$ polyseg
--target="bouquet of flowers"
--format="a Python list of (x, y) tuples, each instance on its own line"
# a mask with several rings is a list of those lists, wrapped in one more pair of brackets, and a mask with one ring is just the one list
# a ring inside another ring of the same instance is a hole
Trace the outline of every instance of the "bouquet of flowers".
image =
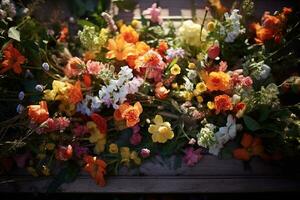
[[(58, 35), (46, 33), (44, 37), (37, 42), (35, 38), (36, 31), (26, 33), (27, 40), (18, 35), (22, 25), (14, 26), (3, 32), (2, 62), (0, 66), (1, 82), (6, 82), (10, 79), (24, 78), (21, 83), (32, 88), (35, 92), (31, 92), (28, 88), (18, 93), (17, 116), (0, 122), (2, 164), (4, 173), (15, 163), (20, 167), (26, 168), (32, 176), (67, 175), (75, 178), (81, 169), (90, 174), (101, 187), (105, 185), (105, 174), (117, 174), (120, 167), (134, 168), (157, 155), (163, 156), (182, 155), (179, 160), (189, 166), (195, 166), (207, 154), (221, 157), (226, 155), (247, 162), (256, 155), (264, 160), (278, 160), (299, 157), (300, 137), (299, 102), (300, 80), (299, 73), (292, 73), (299, 67), (297, 55), (291, 51), (287, 53), (283, 49), (291, 48), (291, 44), (300, 37), (295, 34), (300, 24), (288, 21), (293, 18), (293, 9), (286, 7), (275, 13), (265, 12), (260, 22), (247, 22), (253, 9), (253, 2), (245, 0), (240, 7), (235, 7), (230, 10), (212, 1), (210, 9), (206, 9), (204, 18), (199, 24), (191, 20), (184, 21), (177, 27), (172, 23), (163, 22), (160, 16), (160, 7), (156, 4), (144, 11), (141, 20), (133, 20), (130, 25), (119, 21), (115, 22), (112, 16), (104, 11), (99, 17), (103, 21), (98, 24), (90, 21), (80, 20), (81, 28), (74, 40), (69, 39), (67, 26), (62, 27)], [(34, 62), (34, 55), (26, 53), (29, 41), (34, 41), (36, 51), (40, 49), (39, 62)], [(30, 76), (30, 62), (40, 75)], [(76, 45), (76, 56), (72, 56), (68, 48)], [(207, 18), (210, 11), (216, 17)], [(283, 66), (286, 70), (284, 75), (280, 74)], [(286, 67), (285, 62), (289, 62), (290, 70)], [(1, 89), (11, 87), (3, 85)]]

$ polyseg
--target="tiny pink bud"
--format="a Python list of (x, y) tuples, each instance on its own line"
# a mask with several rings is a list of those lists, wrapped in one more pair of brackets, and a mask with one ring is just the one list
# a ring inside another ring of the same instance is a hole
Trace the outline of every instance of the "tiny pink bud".
[(196, 141), (194, 138), (192, 138), (190, 139), (188, 144), (193, 145), (197, 142)]
[(146, 148), (142, 148), (144, 149), (141, 149), (140, 154), (142, 158), (146, 158), (150, 156), (150, 150)]

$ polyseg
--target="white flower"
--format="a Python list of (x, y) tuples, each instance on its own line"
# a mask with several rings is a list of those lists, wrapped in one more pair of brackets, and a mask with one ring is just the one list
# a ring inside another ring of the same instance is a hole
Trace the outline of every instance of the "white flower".
[(230, 13), (226, 13), (224, 14), (225, 18), (225, 27), (221, 25), (220, 31), (221, 35), (226, 35), (225, 40), (225, 42), (230, 43), (234, 42), (235, 40), (240, 34), (245, 32), (245, 28), (241, 28), (240, 19), (243, 17), (237, 13), (240, 11), (238, 9), (234, 9), (231, 13), (231, 15), (228, 14)]
[(191, 81), (187, 76), (184, 76), (183, 78), (185, 81), (184, 86), (187, 91), (193, 91), (194, 89), (194, 85)]

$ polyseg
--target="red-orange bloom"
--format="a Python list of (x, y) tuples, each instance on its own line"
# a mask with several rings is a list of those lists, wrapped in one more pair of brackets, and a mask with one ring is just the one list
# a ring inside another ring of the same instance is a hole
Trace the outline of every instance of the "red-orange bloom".
[(73, 153), (73, 149), (71, 145), (66, 146), (68, 147), (63, 146), (59, 146), (56, 150), (56, 152), (55, 156), (57, 160), (65, 161), (70, 159), (72, 157)]
[(7, 45), (3, 51), (3, 55), (4, 59), (2, 62), (2, 66), (3, 68), (0, 72), (1, 75), (10, 69), (13, 69), (14, 73), (19, 74), (22, 72), (21, 64), (24, 64), (26, 59), (16, 48), (14, 48), (12, 43), (11, 43)]
[(76, 104), (82, 100), (83, 98), (81, 88), (80, 81), (78, 81), (74, 84), (76, 85), (71, 85), (70, 83), (70, 86), (68, 90), (68, 98), (69, 96), (68, 101), (72, 104)]
[(233, 151), (233, 154), (236, 159), (247, 161), (253, 156), (259, 156), (264, 157), (264, 147), (263, 147), (261, 139), (257, 137), (253, 137), (253, 136), (245, 132), (241, 141), (242, 148), (238, 148)]
[(136, 125), (140, 120), (140, 118), (139, 117), (143, 110), (142, 106), (141, 106), (140, 102), (137, 102), (133, 105), (135, 106), (128, 105), (130, 104), (126, 102), (119, 106), (119, 109), (115, 110), (114, 115), (114, 119), (117, 121), (125, 120), (126, 122), (127, 127), (132, 127)]
[(96, 180), (96, 183), (102, 187), (106, 186), (105, 185), (105, 181), (104, 176), (106, 173), (106, 163), (102, 160), (95, 157), (89, 156), (90, 155), (85, 155), (84, 158), (84, 160), (86, 164), (84, 168), (84, 170), (90, 174), (90, 176)]
[(105, 134), (107, 133), (107, 120), (103, 117), (96, 113), (93, 113), (91, 116), (91, 118), (96, 124), (100, 132), (100, 133)]
[(231, 99), (228, 95), (224, 94), (225, 95), (220, 95), (215, 97), (214, 99), (214, 103), (216, 111), (216, 114), (218, 114), (222, 111), (223, 111), (231, 110), (233, 108)]
[(60, 35), (58, 39), (59, 42), (66, 42), (67, 38), (69, 34), (69, 30), (67, 26), (63, 26), (60, 32)]
[(49, 118), (49, 114), (46, 101), (42, 101), (38, 104), (40, 105), (32, 105), (28, 106), (28, 115), (31, 120), (37, 123), (41, 123), (45, 121)]
[(168, 48), (168, 46), (167, 42), (166, 42), (162, 40), (161, 41), (160, 40), (157, 48), (157, 51), (162, 55), (166, 54), (165, 53)]

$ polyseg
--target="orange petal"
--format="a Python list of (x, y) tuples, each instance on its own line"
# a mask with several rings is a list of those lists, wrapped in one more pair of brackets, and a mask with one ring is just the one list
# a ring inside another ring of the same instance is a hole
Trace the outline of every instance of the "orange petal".
[(247, 133), (244, 133), (243, 137), (241, 141), (241, 145), (245, 148), (249, 148), (253, 142), (253, 136)]
[(134, 105), (134, 108), (138, 110), (138, 111), (140, 115), (143, 111), (142, 104), (141, 106), (140, 102), (136, 102)]
[(239, 149), (235, 149), (233, 152), (233, 156), (237, 159), (246, 161), (250, 160), (250, 156), (246, 149), (242, 148), (237, 148)]

